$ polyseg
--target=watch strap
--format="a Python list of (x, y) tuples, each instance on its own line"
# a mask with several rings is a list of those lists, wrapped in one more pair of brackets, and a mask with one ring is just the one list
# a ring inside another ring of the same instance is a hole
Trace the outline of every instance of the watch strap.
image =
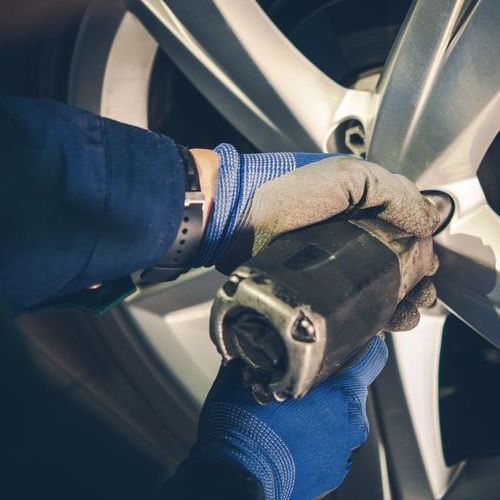
[(198, 171), (194, 158), (192, 154), (188, 148), (182, 145), (176, 145), (184, 168), (186, 183), (185, 192), (199, 192), (201, 189)]
[(194, 159), (188, 148), (179, 145), (178, 149), (184, 168), (186, 183), (184, 210), (181, 222), (175, 239), (166, 252), (160, 259), (158, 263), (140, 273), (140, 281), (144, 283), (171, 281), (189, 270), (193, 259), (199, 247), (203, 234), (203, 215), (204, 197), (200, 190), (200, 184), (197, 167)]

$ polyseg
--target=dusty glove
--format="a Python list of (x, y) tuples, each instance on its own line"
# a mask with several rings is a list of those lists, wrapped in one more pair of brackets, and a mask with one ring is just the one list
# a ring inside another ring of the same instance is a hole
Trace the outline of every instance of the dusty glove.
[[(214, 207), (199, 255), (199, 265), (209, 265), (215, 263), (218, 269), (226, 274), (263, 249), (274, 239), (283, 233), (323, 221), (354, 207), (361, 209), (377, 208), (379, 217), (409, 234), (424, 237), (432, 235), (439, 222), (439, 215), (431, 203), (422, 196), (414, 184), (403, 176), (394, 174), (376, 164), (349, 156), (311, 155), (286, 153), (239, 155), (231, 145), (221, 145), (216, 149), (221, 157)], [(409, 330), (417, 325), (419, 318), (418, 307), (431, 305), (435, 299), (435, 290), (430, 280), (424, 279), (403, 301), (386, 329), (393, 331)], [(429, 276), (437, 270), (437, 264), (429, 272)]]
[(266, 500), (301, 500), (312, 499), (340, 485), (351, 467), (351, 452), (366, 442), (369, 426), (366, 414), (366, 401), (368, 387), (382, 370), (387, 358), (387, 349), (382, 338), (376, 336), (351, 365), (314, 388), (302, 398), (281, 403), (274, 402), (264, 406), (257, 404), (240, 382), (240, 362), (234, 361), (220, 370), (205, 403), (200, 419), (198, 440), (189, 457), (187, 462), (221, 462), (228, 461), (238, 464), (261, 482)]

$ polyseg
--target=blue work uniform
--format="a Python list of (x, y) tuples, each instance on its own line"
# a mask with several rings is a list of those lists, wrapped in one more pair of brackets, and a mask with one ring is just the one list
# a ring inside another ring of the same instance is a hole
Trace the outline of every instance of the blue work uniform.
[[(0, 295), (16, 311), (25, 311), (57, 300), (97, 304), (100, 296), (106, 303), (116, 292), (116, 288), (126, 289), (130, 284), (127, 277), (134, 271), (151, 266), (156, 263), (175, 238), (182, 217), (185, 186), (183, 169), (176, 145), (170, 138), (145, 130), (110, 120), (55, 102), (27, 99), (0, 97), (0, 136), (2, 157), (2, 181), (0, 185), (0, 218), (2, 241), (0, 247)], [(102, 290), (73, 296), (96, 283), (106, 283)]]
[[(0, 186), (0, 297), (16, 313), (44, 307), (74, 305), (102, 310), (134, 289), (129, 277), (132, 272), (154, 265), (173, 242), (182, 218), (185, 187), (185, 176), (176, 144), (168, 137), (101, 117), (60, 103), (24, 98), (0, 97), (0, 136), (2, 156), (2, 170)], [(210, 462), (205, 464), (183, 465), (159, 493), (159, 498), (225, 498), (262, 499), (262, 489), (257, 480), (235, 464)], [(98, 290), (88, 290), (95, 283), (104, 283)]]

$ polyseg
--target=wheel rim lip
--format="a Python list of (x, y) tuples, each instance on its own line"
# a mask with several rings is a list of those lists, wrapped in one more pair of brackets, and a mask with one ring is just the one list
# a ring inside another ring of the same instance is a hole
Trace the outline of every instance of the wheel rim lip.
[[(84, 17), (76, 43), (70, 74), (68, 97), (69, 103), (106, 117), (143, 128), (148, 128), (147, 111), (149, 82), (158, 45), (144, 29), (140, 23), (117, 2), (110, 2), (105, 10), (98, 1), (90, 3)], [(131, 103), (130, 96), (138, 96)], [(94, 40), (100, 41), (96, 46)]]
[[(130, 108), (124, 100), (113, 100), (112, 95), (121, 78), (123, 84), (123, 76), (114, 80), (119, 72), (112, 69), (108, 63), (110, 54), (113, 56), (113, 52), (116, 48), (116, 36), (105, 50), (107, 54), (106, 63), (102, 69), (102, 79), (97, 84), (97, 91), (101, 85), (101, 91), (98, 97), (99, 106), (95, 105), (97, 99), (95, 93), (90, 98), (82, 93), (75, 92), (79, 80), (86, 74), (81, 68), (86, 66), (80, 61), (75, 60), (73, 65), (70, 92), (70, 102), (102, 114), (143, 127), (147, 128), (147, 98), (141, 99), (135, 103), (137, 110), (134, 119), (130, 118)], [(141, 75), (138, 76), (134, 87), (134, 78), (129, 76), (128, 87), (123, 87), (121, 91), (122, 95), (127, 93), (132, 94), (136, 92), (147, 94), (144, 90), (148, 88), (144, 75), (150, 76), (153, 62), (157, 47), (157, 43), (151, 43), (151, 38), (149, 38), (147, 51), (147, 56), (143, 53)], [(455, 468), (446, 468), (443, 461), (440, 466), (447, 473), (446, 485), (449, 485), (452, 476), (456, 472)], [(454, 196), (459, 206), (461, 202), (456, 193), (455, 187), (447, 185), (440, 186)], [(122, 24), (125, 17), (132, 17), (120, 10), (112, 22)], [(437, 455), (443, 454), (439, 450), (435, 450)], [(439, 489), (443, 485), (438, 485), (434, 490)], [(466, 209), (462, 207), (462, 213), (466, 213)], [(82, 46), (84, 41), (80, 40)], [(397, 354), (398, 358), (402, 356)], [(472, 209), (476, 207), (468, 207)]]

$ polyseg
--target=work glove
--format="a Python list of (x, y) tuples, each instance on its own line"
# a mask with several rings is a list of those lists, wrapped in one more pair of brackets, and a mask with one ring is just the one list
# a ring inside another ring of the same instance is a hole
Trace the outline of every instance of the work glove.
[(192, 465), (198, 463), (230, 462), (241, 467), (262, 484), (265, 500), (308, 500), (339, 486), (350, 469), (352, 452), (366, 441), (369, 428), (366, 412), (367, 389), (381, 371), (387, 359), (387, 350), (383, 338), (375, 337), (350, 365), (317, 386), (299, 400), (289, 400), (279, 403), (275, 401), (263, 406), (255, 402), (250, 393), (241, 383), (241, 362), (233, 361), (221, 369), (207, 398), (201, 414), (197, 442), (185, 464)]
[[(391, 173), (382, 167), (367, 161), (344, 155), (292, 153), (239, 154), (233, 146), (223, 143), (215, 149), (221, 158), (218, 174), (214, 205), (195, 264), (208, 266), (215, 264), (220, 271), (228, 273), (259, 252), (281, 234), (326, 220), (353, 208), (362, 209), (378, 209), (377, 216), (399, 228), (405, 233), (422, 237), (431, 236), (439, 223), (439, 215), (432, 203), (422, 196), (414, 184), (403, 176)], [(420, 317), (417, 308), (431, 305), (435, 302), (436, 292), (431, 280), (425, 277), (401, 302), (386, 329), (390, 331), (410, 330), (416, 326)], [(429, 271), (430, 276), (437, 270), (438, 262), (436, 256), (434, 265)]]

